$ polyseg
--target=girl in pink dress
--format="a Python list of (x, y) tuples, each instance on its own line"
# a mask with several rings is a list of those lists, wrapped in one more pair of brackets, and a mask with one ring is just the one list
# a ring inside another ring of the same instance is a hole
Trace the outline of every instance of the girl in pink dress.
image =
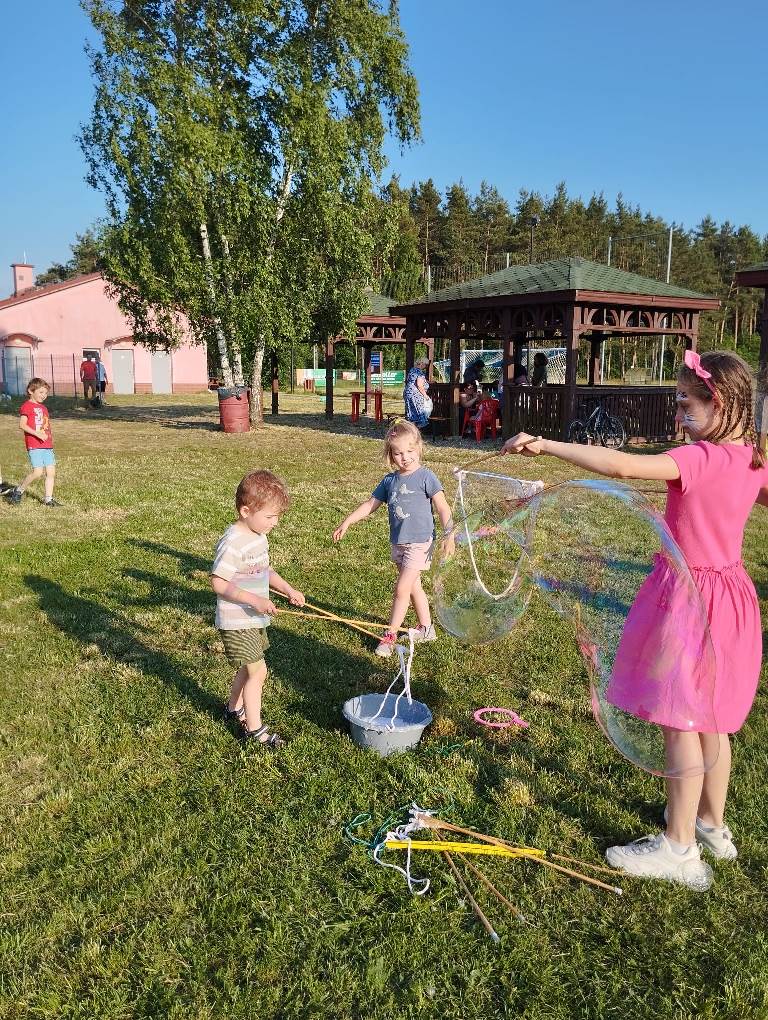
[[(666, 831), (606, 851), (608, 863), (631, 874), (677, 881), (696, 889), (708, 889), (713, 871), (701, 858), (697, 840), (718, 859), (734, 859), (738, 853), (723, 819), (731, 766), (729, 735), (742, 727), (755, 697), (762, 657), (762, 631), (756, 591), (740, 559), (745, 524), (755, 502), (768, 506), (768, 469), (758, 442), (754, 424), (752, 378), (748, 364), (731, 352), (696, 353), (688, 350), (677, 380), (677, 422), (692, 443), (658, 455), (634, 455), (607, 449), (557, 442), (520, 433), (506, 442), (502, 452), (533, 456), (548, 454), (592, 472), (615, 478), (667, 481), (666, 522), (684, 555), (707, 611), (715, 660), (713, 724), (697, 732), (675, 728), (673, 719), (654, 717), (643, 676), (632, 677), (631, 664), (655, 625), (649, 599), (638, 600), (628, 617), (607, 696), (617, 706), (663, 726), (668, 761), (682, 778), (667, 779)], [(643, 587), (663, 589), (665, 565), (660, 561)], [(705, 774), (703, 762), (716, 762)]]

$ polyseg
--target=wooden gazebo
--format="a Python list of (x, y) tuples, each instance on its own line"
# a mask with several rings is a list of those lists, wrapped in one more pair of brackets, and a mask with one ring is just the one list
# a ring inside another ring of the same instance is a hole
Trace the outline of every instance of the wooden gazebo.
[(764, 296), (761, 315), (759, 322), (759, 331), (761, 339), (759, 356), (760, 368), (765, 369), (768, 365), (768, 261), (747, 267), (735, 273), (737, 286), (764, 288)]
[(325, 411), (326, 417), (332, 418), (334, 414), (334, 384), (335, 350), (337, 344), (351, 342), (362, 348), (363, 354), (364, 384), (364, 413), (368, 413), (368, 397), (372, 388), (371, 353), (373, 348), (405, 344), (405, 317), (391, 314), (391, 308), (396, 302), (392, 299), (371, 291), (367, 291), (368, 310), (356, 320), (357, 331), (354, 338), (339, 336), (327, 340), (325, 344), (325, 366), (326, 378)]
[[(353, 343), (362, 348), (365, 380), (364, 393), (364, 413), (368, 414), (368, 397), (372, 388), (371, 353), (373, 348), (405, 344), (405, 317), (390, 314), (390, 307), (395, 304), (395, 300), (370, 290), (366, 292), (368, 308), (356, 321), (356, 333), (354, 338), (336, 336), (326, 341), (324, 346), (326, 383), (325, 400), (325, 417), (334, 418), (334, 390), (335, 346), (340, 343)], [(271, 373), (272, 383), (272, 414), (278, 414), (279, 408), (278, 358), (273, 352)]]
[[(718, 299), (618, 269), (575, 257), (536, 264), (517, 266), (432, 293), (415, 302), (393, 307), (392, 312), (405, 317), (406, 366), (412, 366), (416, 342), (433, 345), (437, 338), (450, 341), (450, 382), (430, 385), (449, 421), (451, 435), (460, 434), (459, 404), (461, 341), (495, 339), (503, 352), (503, 435), (524, 430), (551, 437), (565, 436), (577, 406), (577, 357), (581, 339), (590, 340), (588, 386), (578, 388), (580, 397), (603, 397), (610, 412), (624, 417), (631, 438), (657, 439), (673, 434), (674, 390), (668, 386), (602, 386), (600, 376), (601, 343), (609, 336), (638, 337), (660, 335), (683, 338), (687, 348), (696, 348), (700, 313), (720, 307)], [(527, 345), (566, 347), (565, 384), (537, 388), (512, 386), (513, 367)]]

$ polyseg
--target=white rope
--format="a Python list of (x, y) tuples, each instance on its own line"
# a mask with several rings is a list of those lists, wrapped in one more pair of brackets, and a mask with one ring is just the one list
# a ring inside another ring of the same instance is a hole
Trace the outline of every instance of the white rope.
[[(518, 570), (517, 566), (508, 586), (504, 590), (497, 594), (490, 591), (485, 584), (481, 576), (475, 560), (472, 537), (468, 523), (468, 517), (465, 506), (463, 485), (467, 472), (463, 471), (456, 471), (458, 485), (458, 495), (461, 508), (461, 512), (470, 560), (477, 583), (485, 594), (494, 601), (498, 601), (506, 597), (516, 589), (518, 584)], [(497, 480), (500, 476), (496, 475), (487, 475)]]
[(414, 653), (414, 635), (417, 629), (409, 628), (407, 633), (409, 643), (408, 656), (406, 661), (406, 648), (402, 645), (396, 643), (395, 648), (399, 657), (400, 667), (399, 671), (383, 696), (381, 704), (377, 712), (368, 722), (372, 723), (377, 719), (383, 710), (391, 691), (401, 677), (403, 682), (403, 689), (396, 698), (394, 709), (390, 723), (386, 728), (387, 732), (394, 730), (400, 701), (405, 694), (409, 705), (412, 704), (412, 699), (410, 683), (412, 665)]
[[(409, 821), (388, 832), (374, 849), (372, 855), (375, 862), (383, 867), (392, 869), (403, 875), (407, 883), (410, 892), (415, 895), (424, 895), (428, 890), (431, 884), (429, 878), (419, 878), (411, 875), (411, 834), (425, 827), (418, 816), (430, 815), (435, 813), (421, 808), (414, 802), (409, 811)], [(386, 848), (385, 843), (389, 840), (396, 840), (408, 843), (405, 867), (390, 863), (381, 859), (380, 855)]]

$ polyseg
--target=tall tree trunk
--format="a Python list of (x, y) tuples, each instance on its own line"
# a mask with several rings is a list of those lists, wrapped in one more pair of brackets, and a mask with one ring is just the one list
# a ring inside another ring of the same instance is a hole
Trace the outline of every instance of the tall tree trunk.
[[(255, 345), (253, 362), (250, 374), (251, 399), (250, 404), (250, 419), (251, 425), (263, 425), (263, 409), (262, 372), (265, 346), (263, 333)], [(283, 178), (278, 199), (272, 236), (266, 258), (271, 261), (277, 241), (280, 224), (285, 212), (289, 196), (295, 168), (288, 164), (284, 170)]]
[(262, 376), (264, 353), (264, 343), (262, 337), (255, 348), (253, 362), (251, 369), (249, 382), (251, 394), (250, 401), (250, 425), (262, 425), (264, 412), (263, 401)]
[[(242, 361), (241, 346), (239, 336), (232, 334), (232, 363), (235, 386), (244, 386), (245, 382)], [(227, 295), (230, 302), (233, 300), (233, 290), (231, 272), (230, 252), (229, 248), (228, 239), (225, 235), (221, 234), (220, 238), (225, 259), (225, 276)]]
[[(737, 303), (735, 307), (734, 332), (734, 350), (736, 350), (738, 342), (739, 328), (739, 308)], [(737, 291), (737, 302), (738, 300), (738, 289)]]
[[(214, 325), (217, 341), (220, 371), (223, 377), (225, 386), (231, 388), (234, 384), (232, 369), (230, 363), (225, 334), (218, 315), (214, 315)], [(206, 269), (206, 276), (209, 293), (213, 308), (215, 308), (216, 298), (211, 263), (211, 253), (207, 226), (204, 221), (199, 227)]]

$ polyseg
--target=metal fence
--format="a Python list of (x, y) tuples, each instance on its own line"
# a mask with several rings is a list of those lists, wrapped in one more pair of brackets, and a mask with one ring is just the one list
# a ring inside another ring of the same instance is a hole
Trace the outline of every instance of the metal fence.
[(49, 385), (51, 394), (58, 396), (75, 396), (82, 393), (82, 384), (79, 377), (79, 362), (76, 355), (57, 355), (33, 352), (28, 348), (4, 347), (0, 352), (0, 388), (2, 392), (14, 396), (25, 396), (28, 382), (34, 377), (42, 377)]

